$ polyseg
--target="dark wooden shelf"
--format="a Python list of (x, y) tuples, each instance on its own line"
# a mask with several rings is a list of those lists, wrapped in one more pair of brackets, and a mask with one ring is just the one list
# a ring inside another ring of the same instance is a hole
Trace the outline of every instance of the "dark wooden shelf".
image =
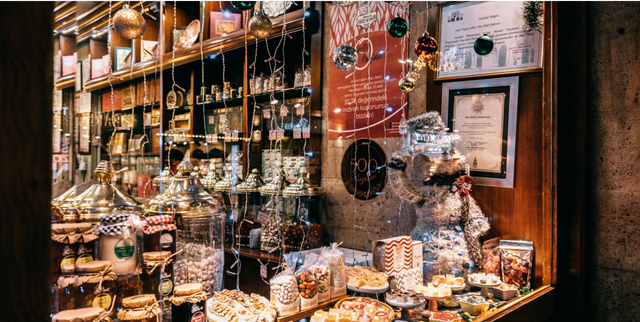
[(71, 74), (69, 75), (63, 76), (59, 78), (58, 79), (55, 83), (55, 87), (58, 91), (59, 90), (75, 86), (75, 74)]

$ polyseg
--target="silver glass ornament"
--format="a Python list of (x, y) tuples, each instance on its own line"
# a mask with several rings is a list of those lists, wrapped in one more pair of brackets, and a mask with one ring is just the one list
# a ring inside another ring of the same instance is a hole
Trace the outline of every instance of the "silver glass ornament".
[(334, 64), (339, 70), (344, 71), (348, 71), (353, 70), (356, 66), (358, 62), (358, 55), (356, 50), (354, 47), (347, 45), (344, 45), (337, 47), (333, 54), (333, 60)]
[(267, 16), (272, 17), (276, 17), (282, 15), (290, 8), (293, 3), (293, 1), (264, 1), (262, 4), (262, 9)]

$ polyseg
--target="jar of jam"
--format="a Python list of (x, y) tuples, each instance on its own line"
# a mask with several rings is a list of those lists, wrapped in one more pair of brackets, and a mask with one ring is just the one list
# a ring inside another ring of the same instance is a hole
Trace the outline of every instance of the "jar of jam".
[(92, 224), (88, 223), (62, 223), (60, 224), (52, 224), (52, 283), (56, 283), (58, 279), (62, 274), (62, 267), (71, 264), (75, 265), (88, 262), (93, 261), (96, 256), (95, 251), (94, 242), (98, 237)]
[(192, 283), (176, 286), (174, 289), (174, 295), (171, 299), (172, 305), (172, 322), (181, 322), (204, 321), (206, 320), (206, 312), (205, 308), (206, 300), (208, 296), (206, 292), (204, 292), (202, 284), (198, 283)]
[(76, 308), (75, 299), (76, 301), (78, 288), (74, 285), (77, 279), (76, 272), (76, 268), (75, 264), (69, 264), (62, 267), (62, 276), (58, 279), (57, 284), (57, 301), (58, 304), (57, 311), (71, 310)]
[(173, 217), (170, 215), (155, 215), (147, 217), (145, 220), (144, 233), (144, 251), (163, 252), (170, 252), (171, 254), (176, 252), (176, 226), (173, 221)]
[(157, 251), (153, 252), (147, 252), (143, 253), (143, 265), (139, 277), (139, 294), (154, 294), (159, 301), (164, 301), (164, 306), (163, 315), (166, 320), (170, 320), (171, 314), (171, 307), (168, 299), (173, 293), (173, 258), (170, 252), (166, 251)]
[(129, 321), (152, 322), (159, 321), (158, 316), (161, 312), (160, 306), (156, 300), (155, 296), (151, 294), (143, 294), (124, 298), (122, 302), (123, 308), (118, 312), (117, 316), (120, 321)]
[(76, 305), (77, 308), (92, 307), (98, 307), (108, 311), (112, 308), (113, 299), (116, 294), (116, 283), (117, 275), (112, 271), (113, 265), (110, 261), (92, 261), (94, 262), (82, 263), (75, 268), (78, 275), (76, 285), (78, 288), (77, 292)]
[(112, 322), (111, 318), (108, 316), (108, 312), (101, 308), (97, 307), (92, 307), (88, 308), (85, 308), (70, 310), (61, 311), (53, 316), (51, 322), (76, 322), (80, 321), (103, 322)]

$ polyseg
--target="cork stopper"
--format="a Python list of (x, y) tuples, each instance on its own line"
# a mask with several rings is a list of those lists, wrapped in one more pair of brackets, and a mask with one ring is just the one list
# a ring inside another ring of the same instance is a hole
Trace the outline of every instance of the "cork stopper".
[(183, 284), (175, 287), (174, 290), (174, 295), (177, 296), (188, 296), (199, 292), (203, 290), (203, 287), (201, 283), (191, 283), (189, 284)]

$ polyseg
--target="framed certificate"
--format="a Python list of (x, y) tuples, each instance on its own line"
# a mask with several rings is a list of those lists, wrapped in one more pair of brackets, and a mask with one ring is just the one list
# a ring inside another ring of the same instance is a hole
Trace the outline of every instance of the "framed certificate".
[[(479, 76), (513, 74), (528, 71), (540, 71), (542, 67), (542, 32), (538, 31), (527, 32), (522, 22), (523, 1), (502, 1), (498, 2), (488, 1), (471, 1), (442, 6), (440, 10), (438, 29), (438, 39), (439, 47), (437, 80), (475, 77)], [(485, 33), (493, 40), (493, 49), (487, 54), (482, 56), (476, 53), (474, 49), (475, 41)]]
[(454, 146), (465, 158), (470, 167), (470, 172), (478, 185), (513, 188), (514, 184), (514, 172), (517, 124), (517, 110), (519, 77), (512, 77), (470, 81), (443, 83), (442, 115), (447, 126), (459, 135), (460, 139)]

